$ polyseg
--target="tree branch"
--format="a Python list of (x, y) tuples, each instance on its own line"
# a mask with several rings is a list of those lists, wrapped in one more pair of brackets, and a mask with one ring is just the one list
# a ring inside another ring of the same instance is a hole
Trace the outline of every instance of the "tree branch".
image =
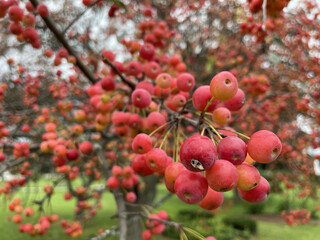
[(106, 63), (114, 70), (124, 83), (126, 83), (133, 91), (135, 88), (136, 84), (132, 82), (123, 76), (116, 66), (109, 61), (108, 59), (104, 58), (103, 57), (103, 61)]
[[(68, 50), (69, 54), (70, 54), (76, 58), (76, 64), (83, 73), (89, 80), (92, 84), (96, 83), (98, 81), (95, 77), (93, 73), (88, 69), (80, 59), (75, 51), (69, 44), (65, 38), (64, 38), (62, 33), (58, 30), (55, 24), (52, 19), (48, 16), (49, 17), (42, 17), (42, 18), (46, 25), (55, 36), (60, 43)], [(38, 4), (39, 4), (37, 0), (30, 0), (30, 1), (34, 6), (36, 8)]]

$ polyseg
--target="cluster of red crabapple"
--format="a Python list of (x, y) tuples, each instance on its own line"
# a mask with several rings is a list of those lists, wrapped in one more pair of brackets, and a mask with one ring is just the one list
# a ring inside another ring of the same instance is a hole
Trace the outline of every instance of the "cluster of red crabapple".
[[(138, 134), (133, 140), (132, 147), (136, 154), (133, 167), (138, 174), (145, 176), (154, 173), (164, 173), (165, 181), (168, 190), (175, 193), (183, 201), (190, 204), (198, 203), (202, 207), (206, 209), (213, 209), (219, 207), (223, 202), (223, 192), (229, 191), (237, 187), (240, 195), (245, 200), (251, 202), (263, 202), (267, 197), (271, 188), (266, 179), (262, 177), (254, 166), (244, 161), (248, 157), (259, 163), (269, 163), (273, 161), (279, 156), (282, 146), (278, 137), (270, 131), (262, 130), (255, 133), (249, 138), (245, 136), (249, 140), (247, 144), (231, 130), (231, 135), (227, 129), (219, 133), (208, 119), (207, 124), (212, 128), (214, 135), (206, 136), (202, 133), (193, 135), (187, 138), (180, 147), (179, 161), (168, 163), (168, 157), (165, 151), (160, 148), (153, 148), (151, 136), (143, 133)], [(226, 101), (226, 105), (233, 110), (238, 110), (243, 104), (244, 95), (239, 93), (237, 79), (229, 72), (225, 71), (218, 74), (211, 81), (210, 87), (198, 88), (193, 96), (193, 104), (196, 109), (204, 112), (215, 108), (214, 100)], [(141, 108), (146, 107), (150, 104), (149, 95), (145, 90), (136, 89), (132, 95), (132, 103)], [(181, 74), (177, 80), (177, 86), (180, 78), (184, 77), (180, 83), (188, 92), (193, 86), (191, 75)], [(160, 74), (155, 80), (160, 87), (166, 88), (171, 85), (169, 74)], [(212, 114), (214, 122), (228, 122), (222, 120), (230, 116), (222, 111), (216, 116)], [(202, 91), (200, 95), (196, 93)], [(205, 172), (205, 175), (200, 172)]]

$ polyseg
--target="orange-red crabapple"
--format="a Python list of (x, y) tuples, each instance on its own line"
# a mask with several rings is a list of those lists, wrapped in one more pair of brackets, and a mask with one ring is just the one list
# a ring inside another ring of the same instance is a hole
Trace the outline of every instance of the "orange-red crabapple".
[(237, 166), (237, 170), (239, 177), (237, 185), (238, 188), (245, 191), (248, 191), (254, 188), (259, 184), (260, 178), (260, 174), (257, 168), (256, 168), (248, 163), (244, 162), (242, 164)]
[(227, 71), (223, 71), (214, 76), (211, 81), (210, 86), (210, 90), (213, 97), (217, 99), (222, 101), (226, 101), (230, 100), (234, 97), (237, 92), (238, 88), (238, 84), (237, 80), (232, 73)]
[(167, 73), (162, 73), (158, 75), (156, 79), (156, 83), (161, 89), (165, 89), (170, 87), (172, 82), (172, 77)]
[(276, 136), (273, 132), (266, 130), (261, 130), (256, 132), (251, 136), (249, 141), (247, 145), (248, 152), (254, 161), (261, 163), (269, 163), (277, 159), (277, 158), (280, 154), (282, 149), (282, 145), (280, 140), (277, 135)]
[(212, 116), (212, 120), (216, 123), (222, 126), (226, 125), (231, 119), (231, 114), (230, 110), (224, 107), (219, 107), (214, 110)]

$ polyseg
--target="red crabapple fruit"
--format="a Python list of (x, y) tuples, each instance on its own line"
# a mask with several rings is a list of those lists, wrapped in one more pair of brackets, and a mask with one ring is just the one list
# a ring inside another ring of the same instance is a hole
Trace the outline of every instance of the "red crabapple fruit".
[[(206, 85), (205, 86), (201, 86), (196, 89), (192, 96), (193, 106), (199, 111), (203, 111), (208, 103), (212, 97), (212, 95), (210, 91), (210, 87)], [(217, 105), (219, 101), (216, 99), (214, 99), (212, 103), (209, 106), (206, 111), (208, 112), (212, 112), (215, 108)]]
[(226, 160), (217, 160), (213, 166), (208, 170), (206, 172), (206, 176), (208, 183), (209, 187), (210, 187), (214, 190), (220, 192), (224, 192), (229, 191), (234, 188), (236, 187), (238, 180), (238, 173), (236, 168), (233, 164)]
[(249, 202), (256, 203), (263, 202), (268, 196), (270, 192), (270, 186), (268, 182), (265, 178), (261, 176), (259, 183), (256, 187), (248, 191), (244, 191), (238, 188), (239, 195), (240, 195), (242, 199)]
[(144, 89), (135, 89), (132, 93), (131, 98), (133, 105), (141, 109), (143, 108), (147, 108), (150, 105), (151, 101), (151, 96), (149, 92)]
[(239, 88), (238, 89), (236, 95), (231, 99), (227, 101), (224, 102), (224, 106), (230, 110), (231, 111), (236, 111), (240, 110), (243, 105), (244, 105), (245, 101), (245, 95), (243, 91)]
[(140, 47), (139, 53), (141, 57), (142, 58), (149, 61), (152, 60), (153, 57), (155, 53), (155, 49), (153, 45), (149, 43), (146, 43)]
[(233, 136), (229, 136), (224, 138), (218, 143), (217, 150), (219, 158), (222, 159), (230, 161), (232, 164), (237, 165), (241, 164), (245, 160), (247, 152), (247, 147), (244, 141), (241, 139), (237, 137)]
[(132, 149), (136, 152), (134, 153), (142, 154), (146, 153), (150, 151), (152, 147), (152, 141), (150, 137), (146, 134), (142, 133), (139, 134), (134, 137), (132, 144)]
[(153, 172), (148, 166), (146, 162), (146, 154), (136, 154), (133, 159), (132, 162), (132, 169), (140, 176), (148, 176), (152, 174), (153, 174)]
[(176, 193), (180, 200), (189, 204), (194, 204), (199, 202), (206, 196), (208, 189), (208, 184), (206, 179), (201, 173), (193, 172), (192, 172), (188, 170), (185, 170), (180, 173), (176, 179), (174, 186)]
[(217, 150), (211, 139), (205, 136), (197, 135), (193, 135), (184, 141), (181, 147), (180, 152), (180, 156), (181, 162), (188, 170), (196, 172), (210, 169), (214, 164), (216, 160), (217, 156)]
[(44, 18), (48, 16), (49, 14), (49, 12), (47, 6), (44, 4), (40, 4), (37, 6), (37, 10), (40, 16)]
[(176, 81), (177, 83), (177, 88), (181, 91), (188, 92), (192, 90), (195, 85), (195, 80), (193, 76), (191, 74), (187, 73), (183, 73), (178, 76)]
[(280, 140), (277, 135), (276, 136), (273, 132), (266, 130), (262, 130), (255, 132), (251, 137), (247, 145), (248, 152), (254, 161), (261, 163), (269, 163), (275, 160), (280, 154), (282, 149), (282, 145)]
[(104, 77), (101, 81), (101, 85), (102, 89), (106, 90), (107, 91), (111, 91), (115, 89), (116, 84), (114, 78), (111, 77), (111, 76), (108, 76)]
[(206, 195), (203, 200), (198, 203), (200, 207), (207, 210), (211, 210), (215, 209), (219, 207), (223, 204), (224, 198), (224, 196), (222, 192), (219, 192), (215, 191), (209, 187)]
[(165, 168), (167, 163), (167, 155), (162, 149), (158, 148), (153, 148), (147, 153), (147, 157), (146, 162), (148, 167), (155, 172), (159, 172), (164, 171)]

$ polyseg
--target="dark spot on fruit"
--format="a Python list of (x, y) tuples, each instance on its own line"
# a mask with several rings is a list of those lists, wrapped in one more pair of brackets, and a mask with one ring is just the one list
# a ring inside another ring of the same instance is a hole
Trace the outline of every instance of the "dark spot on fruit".
[(234, 162), (235, 161), (239, 159), (240, 158), (239, 154), (235, 154), (233, 157)]
[(184, 198), (187, 199), (191, 199), (192, 195), (192, 194), (188, 192), (184, 192), (183, 195)]
[(231, 80), (229, 79), (225, 79), (225, 83), (226, 85), (230, 85), (231, 84)]
[(156, 164), (154, 160), (150, 160), (149, 162), (151, 167), (156, 167)]

